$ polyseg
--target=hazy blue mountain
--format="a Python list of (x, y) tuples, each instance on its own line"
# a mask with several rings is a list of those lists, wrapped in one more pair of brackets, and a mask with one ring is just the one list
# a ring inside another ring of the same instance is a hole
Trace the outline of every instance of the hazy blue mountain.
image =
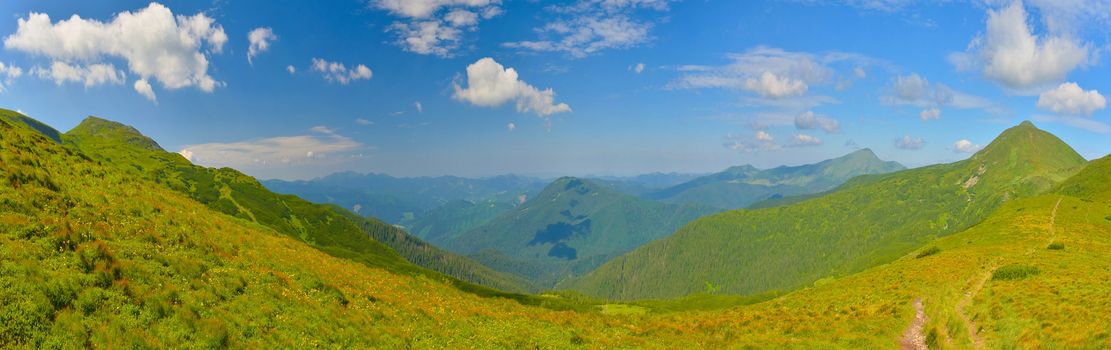
[(262, 183), (273, 191), (296, 195), (315, 202), (336, 204), (363, 215), (376, 217), (396, 224), (417, 218), (423, 213), (453, 201), (462, 200), (474, 202), (491, 200), (507, 203), (520, 203), (530, 195), (542, 189), (546, 182), (540, 179), (514, 175), (506, 175), (474, 179), (451, 176), (402, 178), (381, 174), (362, 174), (351, 172), (344, 172), (306, 181), (267, 180)]
[(529, 278), (541, 287), (550, 286), (562, 279), (589, 271), (614, 257), (667, 234), (696, 218), (715, 212), (714, 208), (697, 205), (680, 205), (657, 202), (622, 193), (583, 179), (565, 177), (554, 181), (532, 199), (469, 231), (440, 236), (432, 242), (459, 253), (468, 254), (490, 267)]
[(880, 160), (870, 149), (862, 149), (841, 157), (827, 160), (813, 164), (798, 166), (782, 166), (770, 169), (758, 169), (750, 165), (736, 166), (721, 172), (700, 177), (684, 183), (649, 193), (645, 196), (649, 198), (675, 203), (701, 204), (726, 209), (734, 209), (743, 208), (757, 202), (772, 199), (816, 193), (830, 190), (859, 175), (886, 173), (906, 169), (897, 162)]

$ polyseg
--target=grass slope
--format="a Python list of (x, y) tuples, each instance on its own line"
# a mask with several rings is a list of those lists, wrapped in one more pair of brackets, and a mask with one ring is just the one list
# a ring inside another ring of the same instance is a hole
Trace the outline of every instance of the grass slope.
[(824, 196), (789, 205), (757, 210), (738, 210), (705, 217), (690, 223), (668, 238), (653, 242), (609, 262), (583, 277), (559, 286), (597, 297), (621, 299), (659, 298), (677, 297), (704, 290), (709, 284), (726, 293), (747, 294), (776, 290), (789, 291), (828, 277), (841, 277), (893, 260), (935, 238), (961, 231), (981, 221), (1005, 201), (1043, 192), (1077, 171), (1086, 161), (1059, 139), (1026, 122), (1002, 133), (992, 144), (965, 161), (922, 168), (862, 179)]
[(664, 235), (694, 219), (714, 211), (706, 207), (660, 203), (620, 193), (585, 180), (567, 177), (554, 181), (539, 194), (522, 205), (472, 230), (449, 237), (441, 242), (444, 247), (460, 253), (470, 254), (488, 266), (527, 277), (542, 287), (550, 287), (562, 279), (589, 271), (611, 258)]
[[(218, 211), (263, 225), (306, 242), (334, 255), (367, 263), (376, 266), (391, 266), (397, 271), (420, 273), (420, 269), (413, 270), (409, 262), (470, 282), (508, 291), (529, 291), (532, 287), (521, 278), (492, 270), (468, 258), (449, 253), (408, 235), (399, 229), (375, 219), (353, 215), (341, 208), (311, 203), (295, 196), (275, 194), (264, 187), (255, 179), (230, 168), (215, 169), (196, 166), (178, 154), (163, 151), (154, 141), (128, 126), (90, 116), (62, 137), (65, 144), (104, 163), (160, 183), (169, 188), (184, 194)], [(397, 256), (394, 251), (401, 253), (405, 258)]]
[(816, 193), (829, 190), (856, 176), (868, 174), (880, 174), (906, 169), (898, 163), (881, 161), (870, 149), (863, 149), (844, 156), (813, 164), (791, 167), (785, 166), (764, 170), (757, 169), (749, 165), (733, 167), (721, 172), (705, 176), (648, 194), (650, 198), (676, 203), (694, 203), (729, 209), (743, 208), (762, 200)]

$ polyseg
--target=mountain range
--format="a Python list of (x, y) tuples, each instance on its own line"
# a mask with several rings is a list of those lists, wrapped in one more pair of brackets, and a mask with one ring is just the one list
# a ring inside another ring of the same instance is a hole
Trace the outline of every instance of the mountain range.
[(550, 287), (559, 281), (591, 270), (611, 258), (650, 241), (665, 236), (689, 221), (716, 211), (714, 208), (692, 205), (676, 205), (656, 202), (640, 198), (597, 185), (589, 180), (567, 177), (553, 182), (537, 195), (524, 203), (472, 229), (440, 236), (431, 242), (461, 254), (466, 254), (495, 269), (526, 277), (543, 287)]
[[(363, 226), (393, 227), (334, 206), (312, 204), (290, 196), (267, 194), (252, 178), (226, 170), (195, 167), (129, 127), (93, 118), (64, 134), (14, 111), (0, 111), (0, 348), (138, 347), (566, 348), (1107, 348), (1111, 309), (1107, 284), (1111, 271), (1111, 156), (1087, 162), (1054, 136), (1026, 123), (1004, 131), (993, 143), (965, 161), (852, 179), (834, 190), (765, 209), (729, 211), (694, 220), (670, 236), (633, 250), (581, 279), (567, 280), (561, 286), (587, 286), (608, 271), (645, 271), (652, 274), (615, 275), (619, 299), (635, 288), (689, 296), (668, 300), (614, 301), (561, 292), (532, 295), (503, 293), (469, 284), (414, 264), (383, 236)], [(600, 193), (605, 187), (567, 177), (542, 190), (563, 197)], [(680, 244), (709, 259), (691, 259)], [(542, 208), (537, 196), (520, 207)], [(401, 230), (386, 230), (395, 237), (405, 237)], [(646, 256), (660, 263), (640, 265)], [(287, 206), (288, 212), (266, 209)]]
[(703, 291), (709, 286), (723, 292), (741, 294), (795, 290), (822, 279), (843, 277), (896, 259), (934, 239), (965, 230), (981, 221), (1006, 201), (1042, 193), (1083, 168), (1087, 161), (1056, 137), (1025, 122), (1003, 132), (996, 140), (967, 160), (886, 174), (856, 177), (832, 193), (787, 205), (761, 209), (731, 211), (696, 219), (665, 239), (653, 242), (615, 259), (579, 279), (562, 284), (560, 288), (573, 289), (593, 296), (619, 299), (672, 298)]
[(721, 172), (699, 177), (686, 182), (647, 193), (645, 197), (674, 203), (701, 204), (726, 209), (736, 209), (743, 208), (764, 200), (812, 194), (830, 190), (859, 175), (880, 174), (906, 169), (902, 165), (896, 162), (880, 160), (870, 149), (865, 148), (837, 158), (827, 160), (817, 163), (798, 166), (783, 166), (762, 170), (749, 165), (731, 167)]
[(336, 204), (361, 215), (378, 218), (394, 224), (420, 217), (425, 212), (455, 201), (483, 201), (492, 200), (505, 203), (519, 203), (541, 189), (547, 182), (541, 179), (514, 175), (505, 175), (476, 179), (451, 176), (399, 178), (383, 174), (362, 174), (351, 172), (343, 172), (311, 180), (292, 181), (268, 180), (261, 182), (268, 188), (276, 192), (296, 195), (314, 202)]

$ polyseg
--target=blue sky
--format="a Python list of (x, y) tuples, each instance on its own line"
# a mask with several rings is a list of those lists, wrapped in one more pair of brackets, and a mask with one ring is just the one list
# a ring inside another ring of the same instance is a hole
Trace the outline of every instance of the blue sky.
[(1103, 93), (1111, 90), (1111, 72), (1105, 63), (1111, 31), (1111, 1), (752, 1), (585, 0), (560, 2), (497, 0), (348, 0), (324, 2), (222, 1), (7, 1), (0, 5), (0, 35), (5, 39), (0, 55), (0, 106), (16, 109), (65, 131), (90, 114), (133, 125), (171, 151), (181, 151), (199, 165), (233, 167), (260, 178), (306, 179), (338, 171), (381, 172), (397, 175), (628, 175), (651, 172), (710, 172), (745, 163), (761, 167), (812, 163), (868, 146), (882, 158), (914, 166), (964, 159), (1004, 129), (1028, 119), (1061, 137), (1089, 159), (1111, 153), (1111, 120)]

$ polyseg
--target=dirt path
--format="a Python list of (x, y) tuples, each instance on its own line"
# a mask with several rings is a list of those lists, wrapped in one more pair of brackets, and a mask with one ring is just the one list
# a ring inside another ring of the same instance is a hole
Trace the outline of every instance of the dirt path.
[(963, 298), (956, 305), (955, 310), (957, 314), (966, 326), (969, 338), (972, 343), (974, 349), (984, 349), (983, 341), (979, 334), (979, 330), (969, 314), (964, 309), (971, 303), (973, 299), (979, 292), (998, 266), (998, 263), (992, 263), (987, 270), (979, 276), (973, 286), (966, 291)]
[[(957, 304), (955, 310), (958, 315), (962, 320), (966, 327), (970, 341), (975, 349), (984, 349), (984, 344), (983, 340), (979, 335), (979, 330), (969, 314), (965, 312), (965, 308), (968, 306), (990, 278), (998, 266), (998, 262), (993, 262), (986, 271), (979, 276), (971, 288), (965, 292), (964, 296)], [(1052, 211), (1048, 227), (1049, 237), (1049, 244), (1056, 240), (1055, 221), (1058, 209), (1063, 199), (1060, 197)], [(1039, 250), (1043, 246), (1031, 248), (1026, 254), (1028, 256)]]
[(928, 349), (925, 336), (923, 332), (928, 319), (925, 313), (922, 298), (919, 298), (914, 301), (915, 317), (910, 326), (908, 327), (900, 341), (900, 350), (924, 350)]

